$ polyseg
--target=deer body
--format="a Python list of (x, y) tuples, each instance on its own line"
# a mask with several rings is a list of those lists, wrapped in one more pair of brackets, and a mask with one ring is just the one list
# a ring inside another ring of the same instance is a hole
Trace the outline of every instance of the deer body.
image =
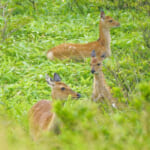
[[(33, 105), (29, 112), (29, 126), (31, 135), (35, 141), (38, 138), (43, 131), (46, 131), (57, 128), (58, 124), (58, 120), (56, 115), (53, 111), (53, 105), (51, 101), (45, 100), (40, 100), (40, 101)], [(47, 82), (52, 89), (52, 99), (55, 100), (59, 99), (61, 100), (65, 100), (70, 94), (72, 97), (73, 98), (79, 98), (80, 96), (81, 95), (75, 92), (68, 86), (62, 82), (59, 81), (61, 80), (60, 77), (56, 74), (54, 74), (54, 79), (55, 80), (51, 79), (47, 74), (46, 79)]]
[(105, 81), (104, 75), (102, 71), (98, 74), (94, 74), (94, 78), (93, 91), (92, 97), (93, 101), (97, 102), (98, 101), (103, 101), (101, 100), (106, 99), (111, 100), (112, 98), (110, 90)]
[(46, 131), (51, 129), (54, 121), (55, 115), (55, 114), (52, 110), (52, 102), (51, 102), (47, 100), (41, 100), (35, 104), (30, 110), (29, 115), (30, 131), (31, 134), (33, 138), (34, 139), (38, 138), (38, 137), (41, 132), (42, 131)]
[(90, 57), (91, 53), (93, 49), (95, 50), (96, 54), (100, 56), (101, 54), (105, 53), (106, 57), (109, 57), (111, 54), (110, 42), (111, 42), (110, 30), (112, 27), (116, 27), (120, 25), (119, 23), (107, 15), (106, 18), (104, 12), (101, 12), (101, 18), (99, 26), (100, 33), (99, 37), (101, 37), (96, 41), (85, 44), (67, 44), (69, 43), (62, 44), (53, 48), (47, 52), (47, 58), (51, 60), (55, 59), (53, 58), (64, 59), (69, 58), (73, 59), (76, 58), (80, 58), (82, 59), (86, 57)]
[(92, 57), (91, 62), (91, 71), (94, 75), (94, 82), (93, 87), (92, 100), (96, 102), (101, 101), (99, 102), (103, 102), (105, 100), (114, 107), (116, 107), (115, 102), (111, 94), (109, 86), (106, 84), (103, 72), (102, 71), (102, 60), (104, 56), (103, 54), (101, 57), (96, 57), (96, 54), (94, 50), (93, 50), (91, 54)]

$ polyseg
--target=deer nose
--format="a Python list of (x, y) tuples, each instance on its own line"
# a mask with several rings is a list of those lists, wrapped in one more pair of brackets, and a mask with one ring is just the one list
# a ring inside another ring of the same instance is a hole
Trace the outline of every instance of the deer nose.
[(80, 98), (81, 96), (81, 94), (77, 93), (77, 98)]
[(94, 74), (95, 70), (91, 70), (91, 73)]

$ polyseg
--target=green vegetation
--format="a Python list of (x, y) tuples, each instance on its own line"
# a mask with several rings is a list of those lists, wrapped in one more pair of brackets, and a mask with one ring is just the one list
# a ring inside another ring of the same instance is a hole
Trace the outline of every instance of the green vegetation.
[[(85, 150), (90, 150), (109, 149), (120, 150), (125, 149), (146, 150), (150, 149), (150, 91), (150, 23), (150, 6), (148, 1), (144, 0), (125, 0), (121, 1), (117, 0), (98, 1), (94, 0), (86, 0), (81, 1), (75, 0), (50, 0), (1, 0), (0, 3), (0, 42), (0, 116), (0, 148), (6, 150), (31, 150), (53, 149), (60, 150)], [(61, 43), (85, 43), (97, 40), (99, 33), (99, 10), (103, 8), (106, 14), (111, 16), (121, 23), (121, 27), (112, 29), (111, 31), (112, 43), (111, 41), (112, 56), (104, 61), (103, 69), (107, 82), (111, 88), (114, 96), (123, 103), (129, 104), (121, 110), (114, 110), (114, 112), (110, 112), (107, 107), (96, 104), (90, 101), (92, 90), (92, 83), (93, 77), (90, 71), (90, 57), (83, 62), (68, 61), (66, 60), (62, 61), (58, 60), (52, 61), (47, 60), (46, 55), (47, 50)], [(55, 71), (61, 76), (62, 80), (76, 91), (82, 94), (82, 98), (77, 101), (68, 99), (63, 107), (60, 102), (55, 102), (55, 111), (62, 121), (63, 126), (60, 134), (56, 135), (53, 133), (46, 135), (38, 142), (33, 142), (29, 134), (27, 114), (29, 110), (34, 103), (42, 99), (47, 99), (51, 100), (51, 90), (48, 86), (45, 80), (45, 74), (47, 73), (52, 76)]]

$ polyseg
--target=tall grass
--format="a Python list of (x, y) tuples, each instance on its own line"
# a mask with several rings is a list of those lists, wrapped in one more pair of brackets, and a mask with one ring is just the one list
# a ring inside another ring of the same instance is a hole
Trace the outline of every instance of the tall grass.
[[(150, 103), (150, 75), (149, 71), (150, 65), (150, 52), (143, 37), (143, 27), (148, 26), (150, 19), (147, 13), (130, 8), (128, 9), (108, 9), (104, 6), (106, 15), (110, 15), (121, 23), (121, 27), (112, 29), (111, 31), (112, 43), (111, 41), (112, 56), (104, 61), (103, 71), (106, 77), (106, 81), (111, 88), (114, 96), (123, 103), (129, 102), (125, 109), (119, 110), (109, 111), (106, 106), (100, 106), (90, 101), (92, 90), (93, 77), (90, 71), (90, 57), (82, 62), (68, 61), (66, 60), (62, 61), (58, 60), (52, 61), (47, 60), (46, 55), (47, 50), (61, 43), (87, 43), (98, 39), (99, 33), (99, 9), (96, 2), (87, 1), (85, 5), (79, 5), (83, 7), (83, 12), (74, 4), (59, 0), (50, 2), (45, 0), (36, 1), (36, 9), (34, 10), (30, 2), (26, 1), (22, 2), (16, 1), (8, 1), (7, 13), (10, 13), (7, 19), (8, 25), (6, 32), (7, 37), (0, 45), (0, 111), (1, 115), (0, 122), (0, 145), (1, 149), (9, 149), (13, 150), (20, 149), (63, 149), (67, 150), (88, 149), (130, 149), (149, 149), (150, 124), (149, 120), (150, 114), (149, 107)], [(45, 81), (45, 74), (47, 73), (52, 76), (55, 71), (61, 76), (62, 80), (76, 91), (82, 94), (82, 98), (78, 101), (74, 101), (68, 100), (62, 108), (61, 102), (56, 102), (54, 110), (62, 121), (61, 135), (57, 135), (50, 133), (37, 142), (33, 142), (29, 134), (28, 123), (28, 111), (34, 103), (42, 99), (46, 99), (51, 100), (51, 90)], [(1, 30), (4, 26), (4, 19), (1, 15), (0, 20)], [(72, 5), (72, 9), (68, 8), (67, 5)], [(100, 7), (102, 2), (98, 2)], [(17, 29), (13, 32), (10, 32), (14, 29)], [(14, 11), (10, 12), (11, 8)]]

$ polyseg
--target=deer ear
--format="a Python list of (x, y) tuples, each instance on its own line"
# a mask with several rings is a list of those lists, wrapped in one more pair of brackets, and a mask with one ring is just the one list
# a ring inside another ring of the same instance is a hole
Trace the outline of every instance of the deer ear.
[(102, 19), (105, 19), (105, 14), (103, 10), (102, 10), (100, 15)]
[(46, 73), (46, 78), (45, 78), (49, 86), (52, 87), (54, 86), (54, 82), (52, 78), (50, 78)]
[(96, 57), (96, 54), (94, 49), (91, 53), (91, 57)]
[(57, 82), (61, 81), (61, 80), (60, 76), (56, 73), (54, 73), (54, 81)]

